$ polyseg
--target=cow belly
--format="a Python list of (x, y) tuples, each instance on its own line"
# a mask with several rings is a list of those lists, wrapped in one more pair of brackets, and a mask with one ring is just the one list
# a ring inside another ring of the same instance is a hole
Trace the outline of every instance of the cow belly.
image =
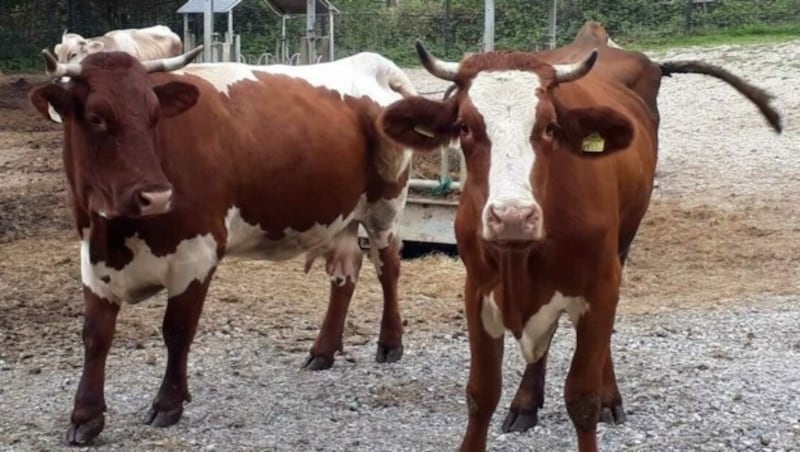
[(192, 281), (203, 281), (217, 264), (216, 242), (211, 234), (199, 235), (193, 238), (184, 240), (178, 244), (174, 253), (163, 256), (155, 256), (145, 241), (136, 236), (125, 239), (125, 245), (133, 254), (133, 258), (120, 270), (109, 267), (102, 261), (95, 263), (90, 262), (90, 246), (86, 230), (81, 245), (81, 271), (83, 284), (98, 296), (114, 303), (136, 303), (148, 298), (166, 287), (169, 297), (183, 293)]
[(347, 214), (342, 214), (329, 223), (317, 223), (302, 232), (287, 227), (283, 232), (283, 237), (274, 241), (267, 237), (267, 233), (259, 225), (249, 223), (242, 218), (239, 208), (234, 206), (229, 209), (224, 222), (227, 230), (226, 255), (241, 256), (274, 260), (285, 260), (293, 258), (303, 253), (323, 246), (332, 241), (338, 233), (345, 229), (353, 221), (359, 219), (367, 199), (363, 195), (355, 209)]

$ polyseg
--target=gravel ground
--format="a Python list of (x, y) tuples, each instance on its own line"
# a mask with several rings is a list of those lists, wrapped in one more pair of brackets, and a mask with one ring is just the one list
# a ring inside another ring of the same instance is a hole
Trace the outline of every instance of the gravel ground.
[[(677, 75), (664, 81), (659, 99), (662, 116), (659, 180), (653, 206), (632, 253), (613, 343), (619, 382), (628, 413), (628, 424), (600, 428), (601, 450), (665, 451), (800, 451), (800, 149), (800, 62), (800, 41), (771, 45), (682, 49), (651, 55), (658, 59), (701, 59), (722, 65), (774, 92), (786, 126), (783, 136), (773, 135), (751, 104), (722, 82), (699, 76)], [(194, 398), (178, 426), (162, 430), (139, 424), (158, 387), (166, 362), (158, 330), (164, 299), (124, 310), (108, 368), (106, 429), (97, 441), (97, 450), (367, 450), (372, 451), (455, 450), (467, 422), (463, 395), (469, 357), (458, 297), (462, 268), (457, 262), (441, 263), (436, 277), (418, 261), (404, 264), (402, 313), (408, 321), (405, 358), (396, 366), (373, 363), (379, 291), (364, 275), (347, 325), (346, 352), (330, 371), (311, 373), (298, 370), (322, 315), (320, 274), (299, 278), (300, 264), (279, 266), (234, 261), (222, 266), (190, 358), (190, 386)], [(82, 360), (78, 291), (75, 243), (63, 233), (64, 217), (51, 227), (50, 202), (30, 205), (40, 186), (63, 188), (62, 174), (51, 167), (59, 161), (51, 131), (38, 136), (13, 122), (17, 111), (10, 110), (0, 126), (0, 196), (6, 205), (18, 207), (6, 224), (27, 226), (0, 248), (0, 270), (0, 380), (0, 451), (61, 450)], [(575, 450), (574, 432), (562, 403), (562, 386), (575, 338), (565, 323), (553, 346), (548, 369), (547, 400), (537, 428), (525, 434), (500, 435), (500, 424), (524, 369), (516, 343), (507, 343), (504, 393), (491, 429), (490, 450)], [(447, 87), (417, 68), (408, 71), (421, 92)], [(21, 150), (35, 156), (39, 145), (45, 162), (16, 167)], [(45, 215), (21, 219), (15, 215)]]
[[(174, 428), (160, 430), (139, 424), (159, 381), (164, 364), (159, 343), (150, 343), (139, 350), (114, 350), (109, 361), (107, 389), (107, 425), (98, 450), (200, 449), (213, 450), (434, 451), (453, 450), (460, 441), (466, 418), (463, 391), (468, 369), (466, 337), (457, 329), (433, 337), (409, 334), (406, 354), (401, 365), (378, 365), (372, 361), (375, 343), (350, 348), (348, 356), (329, 372), (310, 373), (297, 369), (305, 354), (283, 352), (266, 337), (233, 328), (226, 333), (200, 335), (195, 343), (189, 372), (194, 401), (187, 405), (183, 420)], [(613, 342), (619, 382), (628, 414), (628, 423), (614, 427), (600, 426), (599, 437), (602, 450), (681, 451), (790, 451), (800, 447), (800, 298), (752, 299), (726, 309), (679, 311), (619, 318)], [(4, 401), (0, 417), (0, 442), (5, 450), (55, 450), (64, 430), (81, 359), (77, 348), (66, 353), (60, 350), (1, 364), (0, 385)], [(545, 403), (538, 426), (526, 434), (500, 434), (499, 426), (524, 368), (515, 343), (507, 339), (503, 398), (491, 428), (491, 451), (566, 450), (574, 448), (574, 432), (562, 403), (563, 382), (573, 347), (573, 331), (564, 320), (551, 350)], [(20, 423), (9, 423), (18, 408), (36, 414)]]

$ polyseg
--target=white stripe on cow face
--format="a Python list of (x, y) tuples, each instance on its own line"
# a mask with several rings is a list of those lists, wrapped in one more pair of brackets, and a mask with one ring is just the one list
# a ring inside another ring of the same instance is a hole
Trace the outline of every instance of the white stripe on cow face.
[[(472, 103), (483, 118), (487, 136), (491, 143), (490, 163), (488, 178), (488, 198), (482, 214), (483, 238), (489, 240), (524, 238), (534, 239), (542, 236), (541, 208), (535, 198), (531, 182), (531, 176), (535, 161), (535, 155), (530, 138), (534, 126), (539, 99), (536, 93), (541, 84), (537, 74), (525, 71), (511, 70), (494, 72), (481, 72), (473, 79), (469, 92)], [(505, 226), (505, 233), (501, 233), (501, 226)]]

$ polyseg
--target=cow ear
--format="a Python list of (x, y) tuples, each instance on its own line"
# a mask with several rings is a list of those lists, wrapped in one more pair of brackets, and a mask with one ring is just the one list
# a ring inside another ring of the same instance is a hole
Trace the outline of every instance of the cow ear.
[(166, 117), (172, 117), (182, 113), (195, 105), (199, 97), (199, 91), (197, 87), (191, 84), (183, 82), (172, 81), (165, 84), (159, 85), (153, 88), (159, 100), (161, 114)]
[(61, 86), (51, 83), (36, 87), (29, 92), (29, 102), (46, 118), (57, 123), (62, 123), (62, 117), (68, 115), (70, 111), (71, 100), (71, 96), (69, 92)]
[(395, 102), (387, 107), (381, 115), (379, 121), (381, 130), (392, 139), (405, 146), (422, 151), (431, 151), (449, 143), (458, 136), (458, 129), (455, 125), (456, 119), (456, 112), (455, 103), (451, 101), (439, 102), (420, 97), (410, 97)]
[(564, 144), (571, 150), (585, 156), (601, 156), (625, 149), (629, 146), (633, 136), (633, 127), (629, 119), (616, 110), (608, 107), (590, 107), (565, 110), (561, 109), (558, 113), (558, 121), (563, 130), (562, 139), (569, 142)]
[(102, 51), (104, 47), (104, 43), (101, 41), (89, 41), (86, 46), (87, 49), (87, 53), (92, 54), (92, 53), (96, 53)]

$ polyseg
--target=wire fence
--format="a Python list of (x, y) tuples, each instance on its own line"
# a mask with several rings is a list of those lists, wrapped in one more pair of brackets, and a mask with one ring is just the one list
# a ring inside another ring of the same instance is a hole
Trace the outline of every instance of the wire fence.
[(167, 25), (176, 32), (183, 29), (176, 11), (182, 2), (173, 0), (140, 0), (123, 2), (119, 1), (73, 0), (1, 0), (0, 5), (0, 49), (0, 67), (6, 71), (21, 70), (42, 66), (42, 61), (39, 52), (44, 48), (51, 48), (61, 41), (61, 36), (66, 29), (86, 37), (99, 36), (113, 29), (136, 28), (159, 24)]
[[(466, 52), (480, 51), (483, 47), (483, 0), (402, 0), (400, 7), (387, 7), (384, 0), (332, 0), (341, 12), (335, 19), (336, 58), (367, 50), (378, 52), (402, 65), (417, 64), (413, 50), (414, 39), (422, 39), (430, 49), (445, 58), (456, 59)], [(581, 25), (588, 19), (598, 20), (606, 26), (614, 40), (621, 43), (691, 33), (759, 27), (764, 31), (783, 24), (800, 24), (800, 0), (558, 0), (557, 5), (557, 36), (559, 44), (571, 40)], [(158, 24), (166, 25), (181, 36), (183, 32), (182, 18), (175, 12), (186, 0), (1, 0), (0, 9), (0, 68), (6, 71), (25, 70), (41, 67), (40, 50), (58, 43), (65, 28), (89, 38), (114, 29), (142, 27)], [(496, 0), (495, 48), (538, 49), (545, 47), (549, 41), (547, 19), (552, 0)], [(254, 62), (264, 53), (275, 54), (280, 44), (281, 21), (266, 5), (266, 0), (244, 0), (234, 11), (234, 32), (241, 34), (242, 51), (248, 62)], [(305, 21), (302, 16), (287, 20), (287, 42), (291, 52), (299, 52), (301, 39), (305, 34)], [(199, 15), (190, 20), (190, 29), (202, 38), (202, 20)], [(327, 24), (324, 16), (320, 16), (317, 32), (318, 36), (327, 36)], [(216, 30), (224, 29), (224, 17), (219, 15)]]

